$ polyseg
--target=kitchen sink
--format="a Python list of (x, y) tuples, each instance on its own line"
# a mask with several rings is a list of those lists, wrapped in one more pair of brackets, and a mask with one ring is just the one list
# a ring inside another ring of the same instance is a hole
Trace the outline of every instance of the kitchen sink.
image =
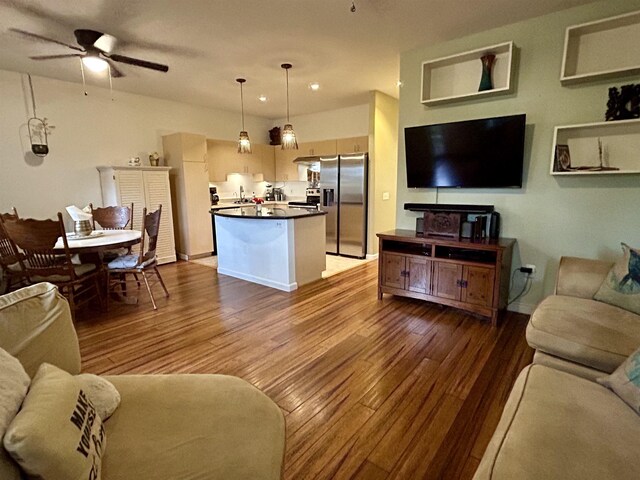
[(251, 203), (253, 202), (249, 199), (245, 198), (246, 199), (237, 200), (232, 203), (236, 204), (242, 204)]

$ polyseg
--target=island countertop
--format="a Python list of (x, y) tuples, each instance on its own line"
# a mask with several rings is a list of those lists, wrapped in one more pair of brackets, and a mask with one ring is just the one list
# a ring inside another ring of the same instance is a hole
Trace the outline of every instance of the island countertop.
[(222, 217), (239, 218), (276, 220), (291, 219), (315, 216), (326, 215), (327, 212), (311, 209), (300, 208), (262, 207), (261, 211), (257, 212), (255, 207), (246, 207), (242, 208), (229, 208), (213, 211), (210, 214)]

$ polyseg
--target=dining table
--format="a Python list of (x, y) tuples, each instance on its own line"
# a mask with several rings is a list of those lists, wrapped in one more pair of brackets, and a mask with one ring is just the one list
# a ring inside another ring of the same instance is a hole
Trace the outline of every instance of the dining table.
[[(78, 255), (81, 263), (91, 263), (95, 264), (97, 268), (104, 269), (103, 262), (105, 252), (123, 248), (128, 248), (141, 243), (142, 232), (137, 230), (126, 230), (93, 230), (90, 235), (83, 236), (79, 236), (72, 232), (67, 232), (66, 236), (69, 253), (73, 255)], [(123, 286), (122, 294), (117, 294), (113, 293), (114, 298), (122, 303), (133, 304), (137, 303), (137, 298), (127, 294), (126, 290)], [(54, 247), (54, 251), (61, 254), (65, 253), (63, 237), (59, 237)], [(108, 280), (105, 274), (103, 281), (105, 285)]]
[[(68, 247), (71, 254), (102, 254), (108, 250), (113, 250), (119, 248), (127, 248), (140, 243), (141, 239), (141, 231), (135, 230), (93, 230), (89, 236), (78, 236), (71, 232), (66, 234)], [(62, 237), (60, 237), (53, 248), (59, 253), (64, 253), (64, 245)]]

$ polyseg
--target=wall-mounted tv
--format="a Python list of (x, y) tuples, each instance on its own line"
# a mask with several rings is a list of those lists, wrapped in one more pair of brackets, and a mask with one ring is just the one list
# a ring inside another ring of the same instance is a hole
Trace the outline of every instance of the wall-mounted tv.
[(405, 141), (407, 184), (410, 188), (456, 187), (461, 188), (522, 188), (522, 180), (526, 114), (516, 115), (405, 128)]

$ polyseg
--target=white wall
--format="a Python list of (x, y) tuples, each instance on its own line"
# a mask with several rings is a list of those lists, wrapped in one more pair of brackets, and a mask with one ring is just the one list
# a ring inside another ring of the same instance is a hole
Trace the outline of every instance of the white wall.
[[(527, 113), (524, 184), (522, 189), (506, 190), (478, 190), (440, 189), (439, 203), (480, 204), (493, 204), (502, 215), (504, 236), (516, 238), (518, 242), (514, 256), (514, 268), (526, 263), (537, 264), (538, 270), (531, 292), (512, 308), (529, 312), (541, 298), (553, 290), (559, 257), (569, 255), (596, 258), (614, 258), (620, 254), (620, 241), (640, 247), (640, 177), (636, 175), (573, 177), (555, 177), (548, 174), (554, 126), (603, 121), (610, 86), (638, 82), (638, 76), (587, 83), (571, 87), (562, 87), (559, 80), (565, 30), (567, 26), (603, 18), (640, 8), (640, 0), (608, 0), (583, 6), (473, 35), (439, 45), (422, 47), (401, 55), (401, 77), (403, 84), (400, 94), (397, 227), (415, 229), (416, 214), (402, 210), (404, 202), (435, 202), (437, 193), (432, 189), (408, 189), (406, 185), (404, 127), (520, 113)], [(518, 50), (515, 94), (435, 107), (425, 107), (420, 102), (421, 62), (495, 44), (513, 39)], [(637, 49), (637, 45), (621, 45), (613, 48)]]
[[(299, 143), (304, 142), (324, 140), (338, 138), (344, 138), (360, 136), (364, 136), (369, 134), (369, 104), (361, 105), (307, 115), (294, 116), (290, 117), (290, 121), (293, 126)], [(272, 125), (283, 127), (286, 122), (286, 118), (282, 118), (272, 122)]]
[[(83, 96), (82, 85), (40, 77), (33, 77), (38, 116), (47, 118), (56, 127), (49, 139), (50, 153), (43, 160), (31, 154), (25, 124), (31, 113), (26, 75), (0, 70), (0, 96), (2, 106), (0, 120), (0, 211), (6, 211), (14, 204), (21, 215), (42, 218), (52, 217), (70, 203), (83, 206), (91, 202), (102, 204), (98, 173), (95, 167), (99, 165), (125, 165), (129, 157), (138, 156), (145, 162), (150, 151), (162, 152), (162, 135), (179, 131), (202, 134), (210, 138), (235, 140), (240, 130), (240, 114), (114, 91), (115, 101), (110, 100), (109, 90), (89, 86), (89, 96)], [(253, 140), (266, 142), (272, 122), (263, 118), (248, 116), (245, 120)]]

